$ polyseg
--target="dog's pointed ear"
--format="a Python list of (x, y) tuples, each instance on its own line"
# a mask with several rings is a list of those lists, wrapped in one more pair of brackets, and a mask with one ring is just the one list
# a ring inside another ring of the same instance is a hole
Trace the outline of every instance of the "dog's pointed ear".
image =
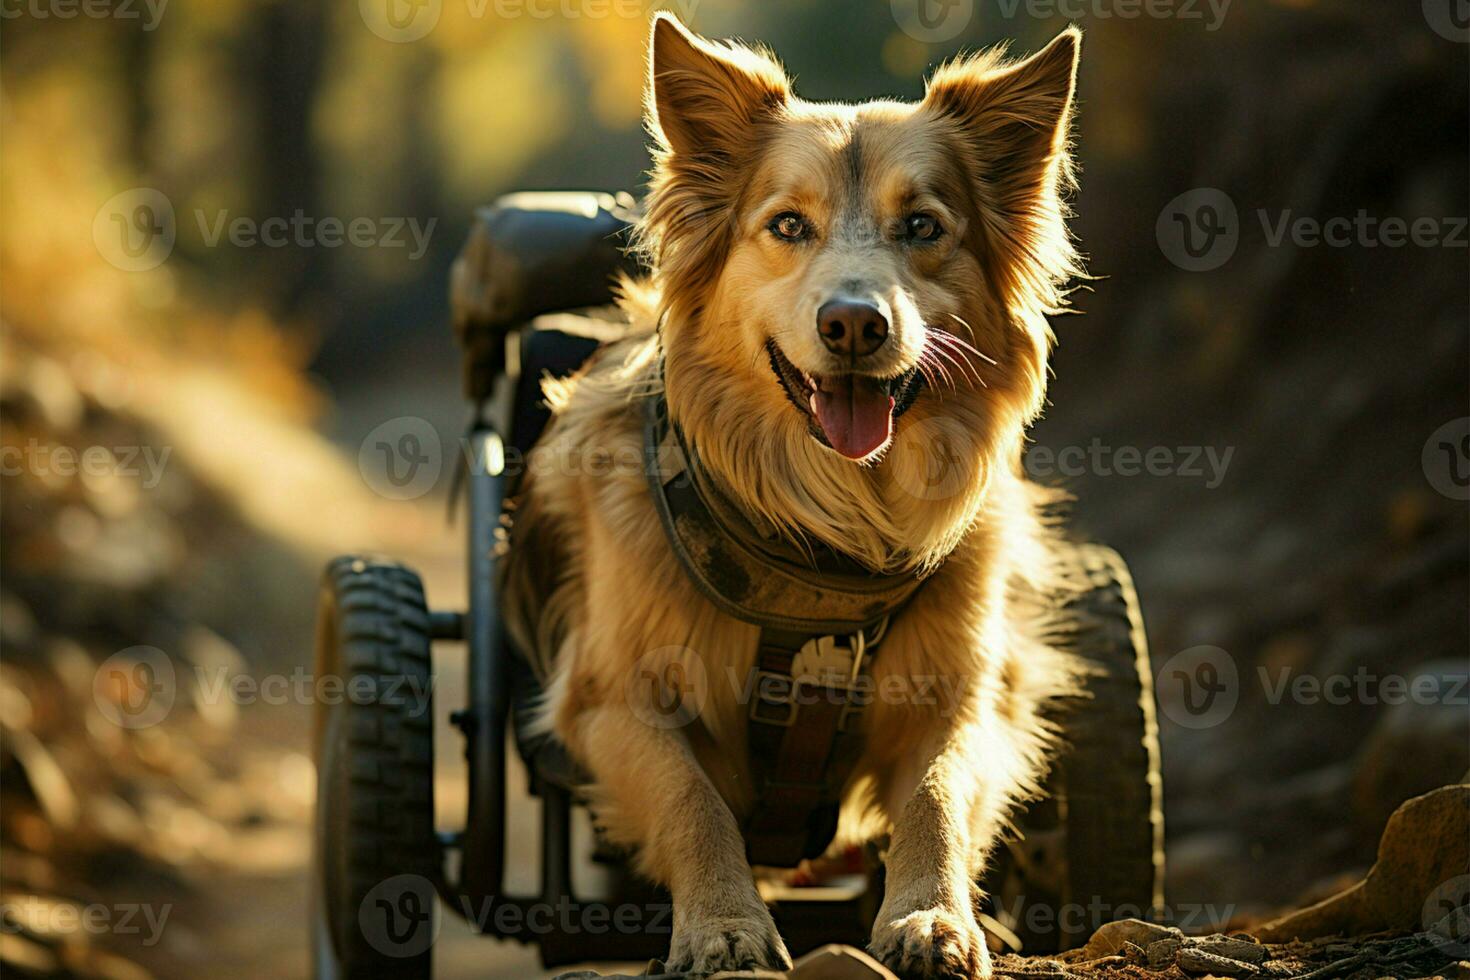
[(789, 82), (779, 65), (768, 55), (739, 46), (712, 43), (688, 31), (673, 15), (662, 11), (653, 18), (647, 108), (649, 128), (665, 149), (677, 155), (694, 155), (706, 152), (726, 153), (749, 142), (751, 127), (783, 106), (790, 96)]
[(1059, 172), (1069, 179), (1068, 142), (1082, 32), (1074, 26), (1067, 28), (1038, 53), (1022, 61), (1006, 64), (997, 54), (989, 53), (951, 62), (941, 67), (930, 80), (923, 104), (939, 114), (957, 120), (983, 169), (981, 176), (989, 185), (1012, 195), (1054, 190)]

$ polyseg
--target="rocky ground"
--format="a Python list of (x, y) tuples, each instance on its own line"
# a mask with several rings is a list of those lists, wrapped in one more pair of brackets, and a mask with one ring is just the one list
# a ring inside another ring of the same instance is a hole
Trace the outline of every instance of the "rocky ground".
[[(1086, 316), (1061, 319), (1049, 418), (1036, 431), (1037, 448), (1214, 450), (1222, 470), (1125, 476), (1113, 456), (1064, 474), (1034, 457), (1036, 476), (1076, 492), (1074, 527), (1121, 550), (1136, 576), (1149, 625), (1161, 704), (1171, 904), (1220, 908), (1219, 937), (1185, 937), (1160, 926), (1118, 926), (1091, 948), (1054, 961), (997, 956), (997, 975), (1021, 977), (1464, 977), (1465, 926), (1432, 913), (1462, 908), (1470, 863), (1437, 833), (1408, 834), (1407, 853), (1460, 861), (1410, 897), (1393, 923), (1345, 916), (1289, 939), (1267, 929), (1287, 909), (1346, 909), (1313, 904), (1367, 879), (1383, 827), (1402, 801), (1465, 777), (1470, 766), (1470, 708), (1449, 696), (1467, 668), (1470, 521), (1451, 449), (1466, 411), (1470, 343), (1463, 249), (1305, 248), (1265, 240), (1255, 215), (1465, 215), (1466, 131), (1463, 49), (1426, 33), (1417, 5), (1287, 4), (1198, 38), (1143, 21), (1089, 23), (1089, 47), (1101, 52), (1079, 140), (1088, 153), (1076, 227), (1101, 278), (1077, 299)], [(304, 867), (314, 775), (308, 754), (312, 699), (224, 695), (220, 680), (293, 679), (308, 661), (317, 569), (332, 552), (370, 548), (408, 559), (425, 571), (431, 599), (452, 604), (462, 593), (458, 531), (445, 526), (441, 496), (413, 504), (373, 495), (347, 453), (319, 435), (334, 426), (324, 399), (304, 378), (304, 354), (271, 325), (187, 307), (188, 281), (160, 285), (169, 306), (141, 310), (139, 282), (102, 266), (89, 236), (58, 244), (59, 229), (90, 228), (95, 202), (59, 221), (66, 199), (39, 193), (30, 233), (5, 253), (6, 311), (0, 334), (0, 528), (5, 566), (0, 588), (0, 962), (6, 975), (45, 977), (306, 976)], [(1201, 185), (1227, 188), (1247, 222), (1234, 259), (1200, 276), (1170, 264), (1155, 237), (1161, 198)], [(393, 364), (358, 399), (365, 430), (396, 414), (459, 417), (449, 361), (408, 389)], [(445, 975), (516, 979), (543, 975), (530, 951), (479, 940), (449, 919), (436, 948)], [(1179, 679), (1209, 664), (1235, 672), (1219, 708), (1195, 714)], [(131, 712), (167, 669), (174, 697), (165, 717), (143, 725)], [(1425, 678), (1432, 697), (1390, 700), (1383, 682)], [(1172, 84), (1158, 92), (1134, 66), (1168, 57)], [(536, 841), (527, 809), (516, 807), (513, 854)], [(450, 764), (439, 787), (451, 818), (459, 783)], [(1346, 681), (1346, 698), (1298, 686)], [(54, 166), (51, 144), (34, 150), (37, 173)], [(449, 660), (441, 689), (452, 698), (457, 676)]]

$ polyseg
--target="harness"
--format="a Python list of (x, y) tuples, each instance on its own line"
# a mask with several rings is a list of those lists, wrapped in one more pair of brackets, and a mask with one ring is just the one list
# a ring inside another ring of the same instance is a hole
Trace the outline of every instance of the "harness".
[(662, 393), (645, 401), (644, 444), (650, 491), (669, 543), (693, 585), (723, 613), (759, 627), (758, 653), (748, 684), (748, 753), (756, 801), (743, 829), (750, 863), (788, 867), (823, 853), (835, 836), (841, 792), (861, 756), (863, 711), (872, 699), (868, 668), (892, 616), (912, 598), (924, 581), (917, 573), (874, 573), (844, 554), (817, 543), (804, 551), (785, 539), (775, 527), (750, 519), (716, 487), (669, 418)]

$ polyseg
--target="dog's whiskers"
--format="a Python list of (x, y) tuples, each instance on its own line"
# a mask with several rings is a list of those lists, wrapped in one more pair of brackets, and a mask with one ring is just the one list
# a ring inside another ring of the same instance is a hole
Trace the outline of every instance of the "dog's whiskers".
[(961, 357), (957, 358), (955, 354), (941, 346), (937, 346), (933, 349), (935, 354), (954, 366), (967, 381), (972, 378), (984, 387), (984, 382), (968, 359)]
[(936, 342), (944, 345), (947, 349), (959, 353), (969, 361), (973, 357), (978, 357), (994, 366), (997, 362), (953, 334), (940, 329), (930, 331)]
[[(935, 348), (930, 357), (935, 358), (935, 363), (942, 365), (942, 362), (946, 362), (959, 370), (963, 378), (968, 382), (968, 376), (954, 358), (946, 354), (942, 350)], [(946, 377), (950, 377), (948, 371), (941, 366), (941, 370), (945, 370)], [(955, 389), (956, 387), (951, 379), (951, 388)]]
[(942, 358), (950, 363), (965, 376), (967, 383), (971, 380), (983, 387), (988, 387), (978, 368), (973, 361), (972, 355), (981, 357), (992, 364), (996, 362), (956, 336), (941, 328), (930, 326), (924, 350), (937, 358)]
[[(996, 360), (960, 338), (956, 335), (940, 328), (931, 328), (942, 334), (992, 365), (999, 364)], [(969, 323), (953, 313), (946, 314), (962, 325), (973, 339), (975, 335), (972, 327)]]
[(935, 391), (937, 396), (942, 397), (939, 391), (938, 386), (933, 375), (926, 364), (922, 354), (916, 364), (916, 368), (924, 379), (927, 385), (930, 389)]
[[(935, 351), (926, 347), (920, 356), (918, 364), (938, 373), (952, 391), (957, 390), (952, 377), (942, 362), (935, 357)], [(933, 375), (925, 373), (926, 380), (938, 391), (938, 387), (934, 381)]]

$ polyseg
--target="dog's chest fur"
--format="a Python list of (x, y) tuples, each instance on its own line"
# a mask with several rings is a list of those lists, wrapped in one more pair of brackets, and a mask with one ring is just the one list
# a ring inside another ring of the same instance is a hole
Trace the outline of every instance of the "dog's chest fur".
[[(667, 542), (649, 493), (642, 461), (642, 412), (611, 356), (599, 358), (580, 381), (561, 392), (556, 417), (538, 449), (514, 521), (503, 586), (509, 627), (521, 646), (533, 652), (549, 693), (538, 725), (565, 740), (574, 757), (581, 753), (578, 719), (593, 707), (622, 701), (636, 713), (649, 713), (647, 699), (659, 685), (680, 687), (698, 718), (681, 728), (701, 766), (738, 817), (753, 803), (746, 749), (746, 715), (759, 629), (719, 612), (689, 581)], [(909, 791), (904, 762), (963, 723), (994, 743), (989, 753), (1008, 792), (1026, 793), (1039, 775), (1045, 737), (1039, 706), (1065, 686), (1065, 668), (1035, 636), (1034, 610), (1018, 604), (1008, 581), (1009, 541), (999, 522), (980, 520), (891, 625), (871, 663), (871, 703), (865, 722), (867, 747), (851, 786), (843, 833), (866, 835), (861, 816), (875, 817), (880, 830)], [(1027, 506), (999, 499), (996, 509), (1031, 515)], [(668, 724), (663, 717), (650, 714), (650, 723)], [(1022, 491), (1003, 482), (1001, 492)]]

